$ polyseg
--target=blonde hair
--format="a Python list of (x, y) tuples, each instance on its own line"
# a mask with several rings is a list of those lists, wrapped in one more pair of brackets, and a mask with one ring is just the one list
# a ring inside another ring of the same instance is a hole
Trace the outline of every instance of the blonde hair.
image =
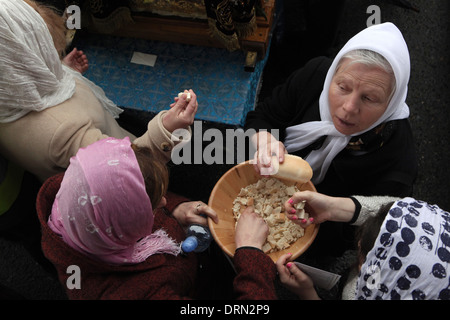
[(43, 5), (31, 0), (22, 0), (25, 2), (38, 12), (45, 22), (54, 42), (54, 45), (61, 59), (65, 55), (66, 45), (66, 35), (67, 29), (65, 25), (65, 20), (62, 15), (58, 14), (56, 9), (46, 5)]
[(130, 144), (136, 156), (137, 161), (140, 167), (144, 180), (146, 191), (150, 199), (153, 208), (156, 208), (159, 204), (163, 196), (167, 193), (169, 181), (169, 172), (166, 163), (153, 154), (151, 150), (147, 147), (140, 147), (134, 144)]
[(359, 63), (371, 67), (375, 67), (379, 68), (383, 70), (390, 75), (391, 79), (391, 90), (388, 101), (391, 99), (395, 92), (396, 86), (396, 81), (394, 72), (389, 62), (380, 54), (374, 51), (366, 49), (355, 49), (343, 55), (338, 64), (335, 71), (336, 73), (346, 58), (347, 59), (351, 60), (349, 64)]

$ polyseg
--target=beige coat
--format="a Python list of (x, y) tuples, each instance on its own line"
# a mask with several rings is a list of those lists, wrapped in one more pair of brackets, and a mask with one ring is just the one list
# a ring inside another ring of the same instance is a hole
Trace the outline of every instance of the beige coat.
[(103, 138), (110, 136), (118, 138), (129, 136), (131, 141), (139, 145), (149, 147), (163, 157), (167, 162), (170, 158), (170, 154), (174, 144), (171, 138), (171, 134), (162, 126), (162, 117), (166, 111), (162, 111), (149, 122), (147, 132), (141, 137), (137, 138), (129, 132), (119, 126), (115, 119), (100, 104), (87, 85), (77, 80), (76, 85), (76, 91), (72, 98), (56, 106), (48, 108), (40, 112), (31, 112), (12, 123), (0, 124), (0, 153), (5, 157), (18, 164), (38, 177), (42, 181), (57, 173), (65, 170), (69, 164), (70, 158), (76, 154), (77, 150)]

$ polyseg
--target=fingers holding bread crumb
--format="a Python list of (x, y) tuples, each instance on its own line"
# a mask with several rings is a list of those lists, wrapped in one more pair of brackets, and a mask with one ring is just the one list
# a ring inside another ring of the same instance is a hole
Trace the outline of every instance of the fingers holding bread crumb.
[(191, 98), (191, 95), (189, 91), (186, 90), (183, 92), (178, 93), (178, 94), (179, 99), (183, 94), (186, 94), (186, 101), (189, 102), (190, 102)]

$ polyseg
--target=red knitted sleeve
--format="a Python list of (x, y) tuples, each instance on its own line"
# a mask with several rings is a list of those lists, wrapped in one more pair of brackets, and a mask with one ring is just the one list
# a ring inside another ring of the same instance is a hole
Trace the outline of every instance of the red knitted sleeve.
[(277, 299), (275, 288), (276, 272), (276, 268), (271, 258), (256, 248), (245, 247), (236, 250), (233, 260), (237, 275), (234, 280), (234, 289), (238, 299), (247, 300), (273, 300)]
[(181, 203), (190, 201), (189, 199), (183, 196), (178, 195), (169, 191), (168, 191), (166, 195), (165, 195), (167, 202), (165, 209), (171, 214), (176, 207)]

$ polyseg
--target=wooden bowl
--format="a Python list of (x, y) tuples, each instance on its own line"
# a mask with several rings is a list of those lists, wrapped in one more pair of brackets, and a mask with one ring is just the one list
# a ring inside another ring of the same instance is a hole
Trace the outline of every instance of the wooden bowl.
[[(223, 175), (216, 184), (211, 193), (208, 204), (218, 214), (219, 220), (218, 224), (214, 223), (211, 219), (208, 219), (209, 228), (216, 242), (225, 253), (232, 258), (236, 249), (235, 240), (235, 221), (232, 210), (233, 202), (242, 188), (254, 183), (258, 181), (261, 177), (255, 170), (252, 164), (247, 161), (232, 168)], [(319, 226), (314, 224), (306, 228), (304, 236), (300, 238), (288, 248), (281, 251), (279, 251), (268, 254), (275, 263), (281, 255), (288, 253), (292, 253), (294, 259), (298, 258), (313, 242), (318, 232)], [(311, 181), (303, 184), (282, 179), (278, 179), (289, 186), (295, 184), (300, 191), (308, 190), (316, 192), (316, 189)]]

